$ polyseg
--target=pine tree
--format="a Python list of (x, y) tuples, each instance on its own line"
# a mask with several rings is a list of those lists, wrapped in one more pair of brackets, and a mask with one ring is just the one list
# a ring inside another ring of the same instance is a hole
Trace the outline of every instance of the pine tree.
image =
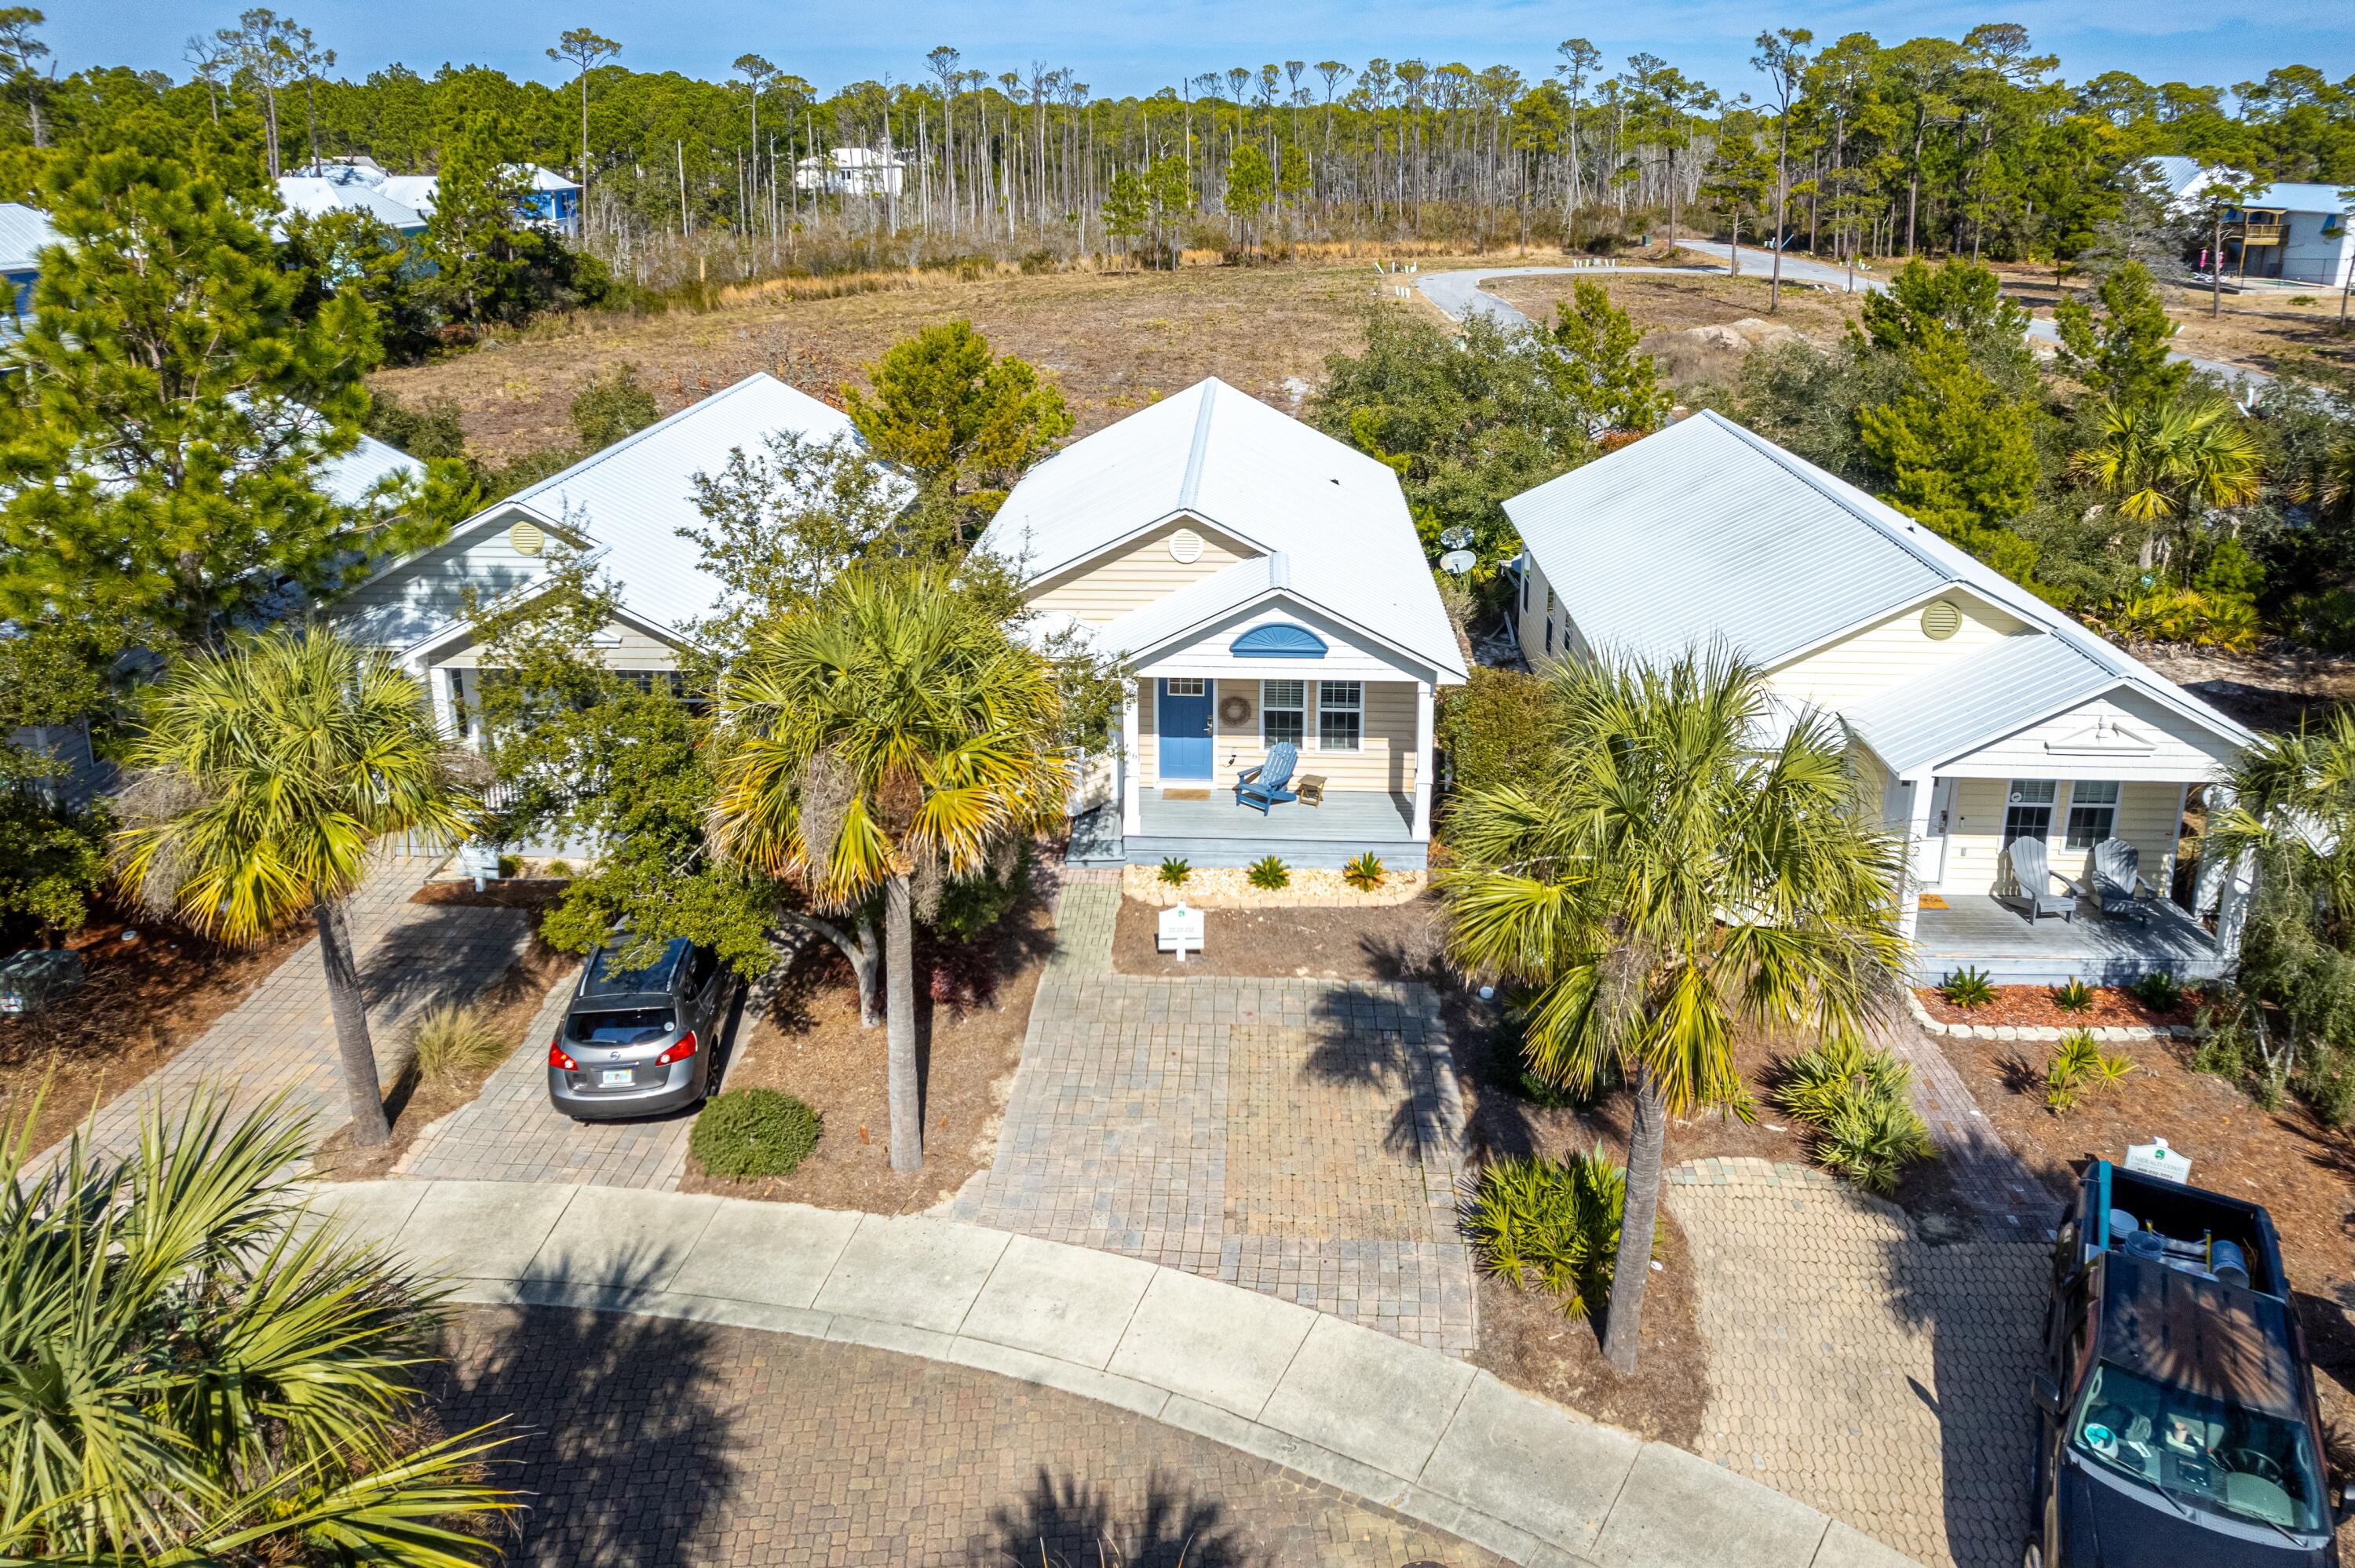
[(2061, 344), (2061, 368), (2095, 392), (2109, 394), (2120, 403), (2140, 404), (2166, 397), (2180, 388), (2190, 376), (2190, 365), (2168, 361), (2169, 344), (2179, 329), (2167, 312), (2148, 271), (2140, 262), (2129, 261), (2102, 280), (2095, 291), (2101, 313), (2081, 296), (2073, 295), (2057, 302), (2054, 313)]
[(1184, 159), (1175, 154), (1166, 154), (1153, 162), (1145, 176), (1146, 193), (1151, 211), (1156, 247), (1169, 268), (1175, 269), (1184, 238), (1179, 227), (1192, 211), (1192, 191), (1188, 171)]
[(1273, 174), (1265, 153), (1255, 143), (1244, 142), (1236, 147), (1230, 158), (1223, 207), (1240, 224), (1245, 250), (1252, 249), (1259, 215), (1266, 208), (1273, 191)]
[(1132, 170), (1121, 169), (1111, 181), (1100, 214), (1105, 236), (1120, 242), (1124, 259), (1131, 253), (1131, 242), (1144, 236), (1147, 228), (1148, 204), (1145, 181)]
[(367, 554), (414, 549), (436, 534), (446, 511), (392, 482), (349, 504), (321, 489), (322, 465), (356, 447), (368, 402), (360, 376), (378, 357), (375, 314), (357, 290), (328, 294), (307, 320), (297, 308), (299, 281), (285, 271), (254, 210), (226, 194), (218, 179), (176, 156), (176, 127), (153, 118), (123, 128), (104, 146), (67, 149), (48, 172), (44, 197), (62, 242), (45, 252), (25, 334), (5, 352), (0, 402), (0, 618), (41, 624), (62, 617), (103, 619), (160, 641), (207, 642), (285, 590), (329, 590), (349, 577)]
[(1641, 334), (1627, 313), (1613, 305), (1604, 286), (1587, 279), (1575, 281), (1572, 299), (1557, 302), (1552, 342), (1562, 352), (1557, 361), (1557, 378), (1567, 392), (1591, 410), (1590, 433), (1598, 437), (1607, 430), (1648, 431), (1662, 422), (1673, 402), (1669, 393), (1660, 387), (1652, 356), (1636, 352)]
[(931, 327), (893, 345), (879, 361), (868, 366), (871, 395), (846, 387), (843, 394), (851, 418), (875, 457), (910, 470), (928, 482), (943, 484), (982, 520), (992, 514), (1018, 472), (1072, 428), (1062, 395), (1024, 359), (993, 356), (987, 341), (964, 319)]
[(2025, 580), (2036, 559), (2036, 547), (2005, 526), (2032, 501), (2040, 471), (2030, 410), (1974, 366), (1960, 334), (1939, 329), (1908, 355), (1916, 387), (1894, 401), (1859, 411), (1861, 445), (1888, 479), (1881, 498), (2018, 580)]
[(435, 206), (425, 230), (424, 249), (436, 266), (436, 290), (451, 320), (471, 325), (506, 318), (522, 308), (525, 239), (516, 228), (525, 188), (509, 154), (517, 139), (509, 122), (496, 112), (476, 112), (459, 120), (444, 136)]

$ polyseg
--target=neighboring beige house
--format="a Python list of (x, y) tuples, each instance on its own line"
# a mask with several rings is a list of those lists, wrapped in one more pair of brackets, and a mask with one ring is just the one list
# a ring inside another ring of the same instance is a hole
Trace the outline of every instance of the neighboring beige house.
[[(2213, 929), (2164, 895), (2173, 888), (2187, 798), (2224, 777), (2249, 731), (1902, 514), (1713, 412), (1704, 411), (1507, 503), (1524, 541), (1516, 630), (1531, 665), (1611, 650), (1652, 659), (1720, 641), (1762, 665), (1785, 718), (1811, 708), (1836, 714), (1888, 821), (1909, 834), (1913, 876), (1902, 893), (1904, 928), (1919, 941), (1924, 980), (1968, 963), (2011, 981), (2116, 980), (2161, 968), (2185, 978), (2221, 974), (2235, 952), (2242, 889), (2209, 886), (2191, 900), (2217, 916)], [(2015, 910), (2008, 845), (2024, 836), (2042, 840), (2055, 872), (2080, 877), (2095, 842), (2113, 836), (2133, 844), (2161, 903), (2141, 925), (2080, 909), (2073, 920), (2030, 921)]]
[[(1151, 863), (1174, 855), (1198, 866), (1237, 866), (1273, 853), (1295, 867), (1336, 866), (1366, 851), (1403, 870), (1428, 863), (1435, 691), (1465, 682), (1464, 662), (1394, 474), (1388, 467), (1211, 378), (1081, 440), (1025, 475), (992, 522), (981, 546), (1020, 563), (1040, 627), (1077, 627), (1132, 672), (1120, 748), (1088, 767), (1074, 801), (1073, 857), (1085, 863)], [(1235, 781), (1285, 740), (1297, 749), (1296, 778), (1321, 785), (1321, 803), (1279, 802), (1264, 814), (1237, 803)]]

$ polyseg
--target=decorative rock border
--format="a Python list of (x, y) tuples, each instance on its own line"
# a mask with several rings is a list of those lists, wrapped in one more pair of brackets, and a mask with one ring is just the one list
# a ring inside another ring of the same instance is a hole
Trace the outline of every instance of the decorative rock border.
[[(1908, 987), (1903, 993), (1909, 1013), (1931, 1035), (2004, 1041), (2057, 1042), (2074, 1031), (2056, 1026), (1995, 1024), (1943, 1022), (1932, 1016), (1913, 990)], [(2163, 1026), (2148, 1025), (2087, 1026), (2084, 1032), (2102, 1043), (2164, 1039), (2192, 1040), (2200, 1033), (2193, 1026), (2179, 1024)]]
[(1326, 868), (1291, 868), (1289, 885), (1275, 891), (1251, 886), (1246, 868), (1193, 868), (1184, 885), (1176, 886), (1161, 882), (1157, 864), (1130, 864), (1121, 870), (1124, 895), (1158, 908), (1183, 903), (1196, 908), (1382, 907), (1412, 903), (1428, 887), (1428, 874), (1422, 870), (1387, 870), (1381, 886), (1364, 892), (1347, 884), (1339, 870)]

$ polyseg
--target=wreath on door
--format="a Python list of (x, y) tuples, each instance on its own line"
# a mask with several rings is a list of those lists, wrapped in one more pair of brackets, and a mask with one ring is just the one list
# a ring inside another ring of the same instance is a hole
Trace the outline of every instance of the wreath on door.
[(1222, 699), (1220, 705), (1220, 715), (1222, 722), (1229, 726), (1238, 726), (1248, 720), (1252, 713), (1249, 699), (1240, 694), (1230, 694)]

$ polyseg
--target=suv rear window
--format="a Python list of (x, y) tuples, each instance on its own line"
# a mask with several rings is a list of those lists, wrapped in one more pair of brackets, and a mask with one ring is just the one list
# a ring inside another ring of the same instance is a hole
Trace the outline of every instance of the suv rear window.
[(653, 962), (638, 969), (623, 969), (616, 962), (619, 953), (627, 949), (628, 944), (601, 948), (594, 956), (582, 996), (612, 996), (669, 991), (673, 975), (692, 944), (685, 938), (675, 938), (657, 953)]
[(570, 1022), (570, 1037), (578, 1043), (608, 1045), (623, 1045), (647, 1043), (668, 1036), (675, 1028), (674, 1014), (666, 1009), (633, 1009), (574, 1013)]

